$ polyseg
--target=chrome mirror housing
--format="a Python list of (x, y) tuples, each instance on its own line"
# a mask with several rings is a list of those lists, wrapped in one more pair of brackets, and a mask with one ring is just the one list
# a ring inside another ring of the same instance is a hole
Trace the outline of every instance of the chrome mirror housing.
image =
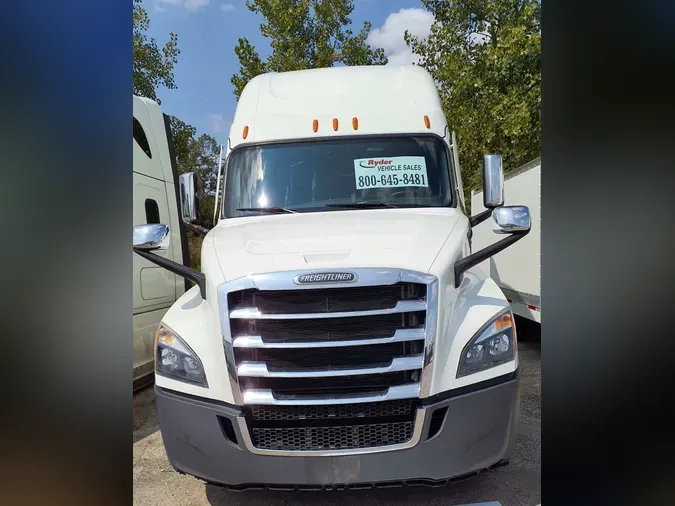
[(133, 228), (133, 247), (144, 250), (164, 250), (168, 249), (170, 242), (169, 230), (167, 226), (163, 224), (144, 224), (142, 225), (138, 225)]
[(487, 209), (498, 207), (504, 205), (504, 179), (501, 155), (492, 154), (483, 156), (483, 181), (484, 207)]
[(522, 232), (529, 231), (531, 226), (531, 218), (528, 206), (503, 206), (493, 209), (492, 214), (494, 222), (493, 231), (498, 234), (507, 234), (515, 232)]

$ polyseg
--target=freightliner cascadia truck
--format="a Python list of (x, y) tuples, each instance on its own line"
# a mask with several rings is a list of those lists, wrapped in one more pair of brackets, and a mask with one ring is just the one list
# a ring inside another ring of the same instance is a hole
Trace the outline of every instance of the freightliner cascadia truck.
[[(216, 225), (210, 231), (200, 226), (195, 173), (179, 176), (180, 219), (193, 231), (204, 235), (199, 272), (164, 255), (175, 238), (168, 223), (139, 224), (133, 230), (134, 253), (194, 283), (163, 315), (154, 340), (156, 403), (164, 446), (173, 468), (213, 484), (238, 488), (265, 486), (296, 489), (367, 487), (376, 484), (434, 484), (506, 463), (513, 450), (518, 424), (518, 353), (514, 319), (506, 296), (477, 265), (522, 238), (531, 228), (528, 208), (504, 205), (502, 159), (497, 154), (483, 156), (484, 213), (467, 217), (454, 134), (449, 130), (432, 76), (418, 66), (363, 66), (262, 74), (250, 80), (240, 96), (228, 139)], [(472, 227), (489, 219), (498, 241), (478, 251), (471, 251)]]

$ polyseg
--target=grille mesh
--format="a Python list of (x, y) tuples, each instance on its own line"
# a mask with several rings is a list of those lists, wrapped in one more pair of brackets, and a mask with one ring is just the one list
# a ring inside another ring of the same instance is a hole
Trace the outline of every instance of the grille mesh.
[(255, 406), (251, 408), (252, 419), (259, 421), (317, 420), (336, 419), (349, 419), (403, 416), (411, 414), (413, 406), (412, 399), (355, 404), (335, 405), (293, 406)]
[(253, 445), (261, 449), (296, 451), (334, 450), (378, 447), (403, 443), (412, 439), (414, 421), (359, 425), (287, 428), (253, 428), (251, 432)]

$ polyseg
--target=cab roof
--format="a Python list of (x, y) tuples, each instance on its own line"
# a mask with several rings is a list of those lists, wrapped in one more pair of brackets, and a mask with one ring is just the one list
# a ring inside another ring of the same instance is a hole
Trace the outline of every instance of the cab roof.
[(433, 78), (425, 69), (414, 65), (404, 66), (386, 65), (375, 66), (335, 67), (258, 75), (249, 81), (241, 94), (230, 132), (229, 149), (243, 143), (257, 143), (277, 140), (335, 136), (393, 133), (433, 133), (446, 137), (446, 121)]

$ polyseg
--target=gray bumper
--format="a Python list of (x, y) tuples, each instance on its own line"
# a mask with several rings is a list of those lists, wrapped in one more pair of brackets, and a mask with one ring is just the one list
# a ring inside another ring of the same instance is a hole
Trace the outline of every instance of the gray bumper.
[[(368, 484), (387, 482), (415, 482), (432, 484), (486, 469), (510, 457), (517, 429), (519, 401), (517, 378), (468, 393), (449, 393), (423, 406), (428, 409), (420, 442), (410, 448), (374, 453), (326, 457), (320, 456), (303, 457), (258, 455), (247, 450), (236, 419), (240, 414), (238, 407), (182, 395), (155, 387), (162, 437), (169, 460), (176, 470), (195, 476), (210, 483), (242, 488), (257, 486), (304, 487)], [(433, 411), (448, 406), (441, 429), (432, 438), (428, 437)], [(228, 440), (218, 416), (231, 420), (238, 445)]]

